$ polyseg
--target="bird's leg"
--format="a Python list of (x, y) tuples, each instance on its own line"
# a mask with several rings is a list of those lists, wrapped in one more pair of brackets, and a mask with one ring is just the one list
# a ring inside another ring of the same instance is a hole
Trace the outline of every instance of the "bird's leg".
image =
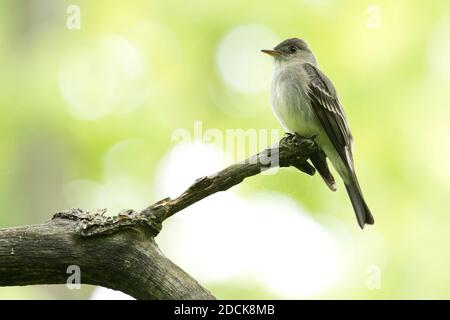
[(289, 132), (286, 132), (285, 134), (285, 138), (288, 139), (295, 139), (296, 137), (296, 136), (301, 138), (298, 134)]

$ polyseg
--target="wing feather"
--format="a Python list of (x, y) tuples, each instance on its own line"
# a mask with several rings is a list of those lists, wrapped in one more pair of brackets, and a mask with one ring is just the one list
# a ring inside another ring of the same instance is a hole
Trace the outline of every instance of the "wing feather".
[(345, 114), (337, 96), (336, 91), (331, 82), (319, 69), (310, 64), (305, 64), (304, 67), (310, 78), (310, 81), (307, 92), (309, 99), (317, 117), (321, 123), (330, 140), (345, 164), (352, 166), (351, 146), (353, 140), (347, 121)]

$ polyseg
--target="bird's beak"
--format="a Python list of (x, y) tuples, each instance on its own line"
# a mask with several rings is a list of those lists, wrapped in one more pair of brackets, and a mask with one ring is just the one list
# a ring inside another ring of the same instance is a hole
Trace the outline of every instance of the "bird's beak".
[(283, 52), (278, 50), (272, 50), (264, 49), (260, 51), (264, 53), (265, 53), (274, 57), (278, 57), (283, 55)]

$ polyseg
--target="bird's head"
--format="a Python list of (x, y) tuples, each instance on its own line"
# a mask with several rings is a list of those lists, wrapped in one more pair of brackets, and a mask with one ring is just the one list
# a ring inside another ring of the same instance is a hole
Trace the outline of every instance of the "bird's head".
[(280, 43), (272, 49), (265, 49), (261, 50), (261, 51), (274, 57), (274, 58), (277, 63), (290, 62), (294, 62), (296, 61), (306, 63), (310, 63), (316, 66), (316, 61), (314, 56), (312, 52), (305, 41), (301, 39), (295, 38), (292, 38), (285, 40)]

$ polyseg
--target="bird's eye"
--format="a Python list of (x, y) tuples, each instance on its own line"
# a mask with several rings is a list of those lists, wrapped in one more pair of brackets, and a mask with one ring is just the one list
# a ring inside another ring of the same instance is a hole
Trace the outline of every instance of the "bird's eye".
[(291, 46), (288, 48), (289, 52), (294, 53), (299, 49), (295, 46)]

